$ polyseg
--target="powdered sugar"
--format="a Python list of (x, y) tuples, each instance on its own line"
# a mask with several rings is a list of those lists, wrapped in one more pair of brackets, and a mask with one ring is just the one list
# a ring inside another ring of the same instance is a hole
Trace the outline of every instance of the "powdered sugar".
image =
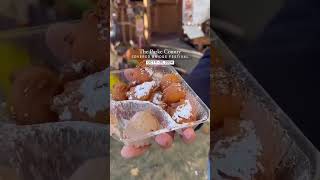
[(109, 88), (109, 69), (105, 69), (105, 70), (94, 74), (89, 76), (85, 78), (80, 87), (79, 91), (83, 96), (82, 100), (79, 103), (79, 107), (82, 112), (84, 112), (88, 113), (90, 117), (95, 117), (96, 113), (100, 111), (105, 111), (109, 106), (109, 94), (108, 96)]
[(149, 81), (151, 82), (146, 82), (142, 84), (138, 85), (135, 87), (133, 92), (128, 92), (128, 96), (129, 98), (127, 99), (132, 100), (134, 98), (138, 98), (138, 99), (143, 97), (149, 94), (152, 89), (157, 85), (155, 81)]
[(153, 70), (151, 68), (147, 67), (144, 68), (147, 73), (148, 71), (148, 73), (151, 77), (153, 74)]
[(161, 105), (163, 102), (161, 100), (163, 95), (159, 92), (155, 93), (153, 97), (152, 102), (157, 105)]
[(63, 111), (59, 116), (59, 119), (63, 121), (70, 120), (72, 119), (72, 115), (71, 112), (70, 112), (68, 107), (66, 106)]
[(191, 117), (192, 113), (192, 108), (191, 104), (189, 100), (185, 100), (185, 103), (181, 105), (179, 105), (176, 109), (175, 113), (173, 114), (172, 119), (176, 121), (178, 123), (184, 119), (187, 119)]

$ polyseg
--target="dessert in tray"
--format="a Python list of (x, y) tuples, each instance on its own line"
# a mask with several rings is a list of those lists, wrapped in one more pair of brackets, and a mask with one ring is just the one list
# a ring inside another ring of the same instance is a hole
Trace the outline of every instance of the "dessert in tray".
[(98, 122), (104, 124), (108, 123), (109, 104), (108, 94), (109, 86), (108, 74), (109, 58), (108, 52), (107, 39), (103, 36), (107, 26), (105, 22), (108, 17), (107, 4), (107, 0), (98, 0), (96, 8), (91, 11), (85, 13), (80, 21), (76, 23), (59, 23), (50, 25), (46, 32), (46, 44), (50, 51), (56, 58), (44, 61), (39, 64), (33, 64), (13, 72), (10, 78), (12, 89), (4, 108), (8, 120), (20, 125), (28, 125), (68, 120)]
[(113, 130), (111, 133), (116, 134), (121, 137), (115, 137), (126, 143), (130, 143), (137, 146), (146, 145), (150, 143), (149, 138), (158, 134), (175, 130), (179, 131), (184, 128), (193, 127), (204, 122), (209, 121), (210, 116), (208, 108), (193, 91), (176, 71), (172, 66), (138, 66), (137, 68), (115, 71), (111, 71), (110, 79), (118, 79), (113, 83), (111, 83), (111, 102), (110, 111), (116, 120), (112, 121), (111, 126)]

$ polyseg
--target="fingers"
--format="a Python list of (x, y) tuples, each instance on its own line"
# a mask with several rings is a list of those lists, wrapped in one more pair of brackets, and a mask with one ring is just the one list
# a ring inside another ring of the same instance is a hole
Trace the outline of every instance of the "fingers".
[[(124, 146), (121, 151), (121, 156), (127, 159), (135, 158), (136, 157), (140, 156), (146, 152), (148, 150), (149, 146), (146, 146), (137, 148), (130, 146)], [(155, 140), (162, 148), (166, 149), (170, 148), (173, 142), (173, 137), (174, 133), (163, 133), (165, 134), (161, 134), (156, 137)]]
[(173, 138), (174, 132), (170, 132), (172, 133), (164, 133), (157, 136), (156, 136), (155, 140), (162, 148), (167, 149), (171, 147), (173, 142)]
[(140, 156), (146, 152), (148, 150), (149, 146), (146, 146), (137, 148), (130, 146), (124, 146), (121, 151), (121, 156), (127, 159), (135, 158), (136, 157)]
[(182, 134), (182, 140), (187, 144), (193, 143), (195, 141), (196, 137), (196, 135), (194, 129), (190, 128), (189, 128), (185, 130), (184, 130)]
[[(150, 146), (146, 146), (137, 148), (130, 146), (124, 146), (121, 151), (121, 156), (127, 159), (135, 158), (136, 157), (140, 156), (146, 152)], [(155, 140), (162, 148), (167, 149), (171, 147), (173, 143), (174, 137), (174, 132), (169, 132), (171, 133), (164, 133), (157, 136), (156, 136)], [(195, 141), (196, 137), (196, 135), (193, 129), (191, 128), (187, 128), (189, 129), (184, 130), (182, 134), (182, 140), (187, 144), (193, 143)]]
[[(156, 136), (155, 140), (162, 148), (167, 149), (171, 147), (173, 143), (174, 137), (174, 132), (169, 132), (171, 133), (164, 133), (157, 136)], [(185, 130), (184, 130), (181, 137), (182, 137), (182, 140), (187, 144), (193, 143), (195, 141), (196, 137), (196, 136), (195, 132), (193, 128), (189, 128)]]

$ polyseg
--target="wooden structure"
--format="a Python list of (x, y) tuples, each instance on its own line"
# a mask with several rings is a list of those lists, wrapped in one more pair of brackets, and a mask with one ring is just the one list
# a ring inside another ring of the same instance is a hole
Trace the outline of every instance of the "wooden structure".
[(182, 25), (182, 0), (141, 0), (137, 1), (123, 0), (115, 0), (116, 5), (115, 12), (118, 18), (118, 22), (120, 26), (120, 40), (125, 44), (129, 44), (130, 40), (137, 42), (137, 34), (135, 20), (131, 20), (133, 19), (128, 16), (128, 8), (137, 9), (141, 9), (142, 14), (143, 18), (144, 30), (143, 35), (146, 41), (150, 42), (151, 39), (165, 36), (170, 35), (176, 35), (180, 36), (183, 34)]
[(151, 38), (155, 36), (159, 36), (171, 34), (180, 35), (182, 35), (182, 0), (157, 0), (155, 4), (154, 2), (153, 4), (151, 0), (144, 0), (148, 2), (147, 5), (146, 10), (149, 23), (150, 21), (148, 30), (150, 34)]

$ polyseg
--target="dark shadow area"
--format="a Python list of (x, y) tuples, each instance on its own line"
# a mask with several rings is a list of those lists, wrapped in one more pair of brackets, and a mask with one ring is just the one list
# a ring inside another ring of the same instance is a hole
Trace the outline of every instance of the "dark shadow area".
[[(302, 177), (309, 179), (319, 179), (319, 141), (318, 122), (313, 119), (318, 119), (317, 110), (318, 88), (317, 82), (319, 76), (317, 68), (317, 62), (319, 51), (319, 26), (316, 22), (320, 15), (318, 10), (320, 6), (318, 2), (313, 0), (304, 1), (296, 0), (287, 0), (282, 2), (268, 1), (259, 1), (260, 5), (253, 3), (250, 7), (248, 1), (241, 2), (242, 4), (218, 1), (214, 6), (216, 10), (213, 14), (213, 22), (216, 16), (217, 22), (212, 24), (213, 29), (217, 32), (213, 45), (215, 55), (213, 70), (214, 97), (213, 101), (215, 131), (212, 140), (212, 149), (213, 162), (219, 168), (214, 168), (215, 176), (229, 178), (252, 179), (295, 179)], [(246, 137), (252, 137), (243, 122), (254, 122), (254, 133), (258, 141), (252, 141), (241, 149)], [(248, 173), (247, 177), (242, 173), (238, 174), (234, 170), (238, 168), (242, 172), (248, 169), (249, 159), (241, 159), (249, 157), (258, 158), (252, 161), (254, 171)], [(261, 149), (257, 151), (249, 148), (257, 148), (260, 142)], [(255, 162), (262, 163), (256, 167)], [(261, 164), (265, 168), (261, 172)], [(249, 151), (254, 153), (245, 155)], [(259, 6), (266, 4), (265, 8)]]
[(109, 1), (103, 0), (45, 0), (25, 1), (5, 0), (0, 2), (0, 88), (1, 96), (0, 125), (0, 179), (43, 180), (72, 180), (109, 178), (109, 73), (108, 69), (109, 63)]

